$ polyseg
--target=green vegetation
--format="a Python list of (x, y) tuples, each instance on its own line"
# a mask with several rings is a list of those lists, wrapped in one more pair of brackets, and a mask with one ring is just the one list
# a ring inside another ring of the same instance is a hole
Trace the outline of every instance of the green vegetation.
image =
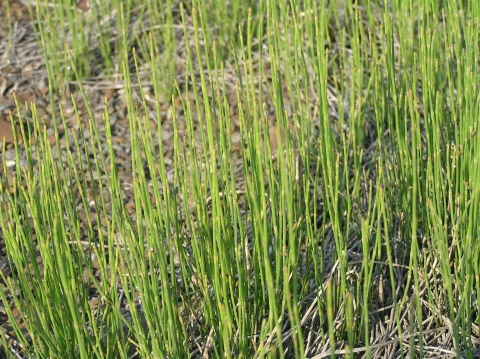
[[(330, 1), (190, 1), (92, 1), (92, 8), (82, 12), (60, 0), (47, 7), (38, 0), (32, 12), (47, 64), (53, 112), (53, 92), (77, 88), (93, 74), (124, 83), (130, 130), (132, 176), (135, 198), (135, 220), (125, 208), (112, 142), (109, 112), (99, 124), (90, 108), (90, 122), (79, 132), (69, 131), (63, 115), (54, 121), (56, 142), (51, 147), (33, 103), (27, 106), (34, 125), (22, 127), (25, 151), (27, 165), (21, 168), (18, 145), (14, 183), (0, 185), (0, 226), (13, 270), (4, 283), (14, 295), (9, 299), (0, 291), (8, 315), (13, 319), (10, 300), (22, 314), (26, 332), (11, 320), (18, 338), (30, 358), (127, 358), (137, 351), (140, 357), (172, 358), (205, 357), (250, 358), (357, 357), (375, 357), (388, 348), (394, 357), (422, 357), (435, 346), (433, 333), (444, 331), (452, 337), (446, 350), (471, 359), (479, 340), (480, 237), (480, 138), (477, 129), (480, 114), (478, 60), (480, 5), (475, 1)], [(153, 134), (148, 119), (161, 118), (161, 105), (169, 100), (175, 130), (173, 156), (166, 160), (162, 146), (162, 126)], [(120, 294), (129, 302), (131, 321), (122, 316)], [(99, 294), (99, 311), (93, 311), (89, 304), (93, 287)], [(235, 140), (240, 142), (241, 165), (232, 162)], [(84, 224), (79, 213), (93, 213), (100, 228), (95, 230), (89, 216)], [(59, 135), (67, 137), (67, 155), (60, 156)], [(394, 328), (379, 342), (377, 325)], [(92, 255), (100, 262), (101, 277), (94, 275)], [(232, 138), (233, 122), (238, 123), (240, 139)], [(79, 229), (88, 224), (88, 239), (82, 239)], [(94, 201), (87, 196), (87, 183), (94, 188)], [(143, 83), (151, 84), (152, 95), (145, 92)], [(173, 180), (166, 172), (171, 161)]]

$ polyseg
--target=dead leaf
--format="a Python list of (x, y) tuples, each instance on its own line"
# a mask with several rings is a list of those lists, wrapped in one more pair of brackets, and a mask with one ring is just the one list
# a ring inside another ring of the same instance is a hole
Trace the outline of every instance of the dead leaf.
[[(9, 121), (1, 120), (0, 121), (0, 143), (3, 144), (3, 142), (8, 143), (14, 143), (14, 138), (11, 124)], [(17, 130), (18, 139), (21, 140), (21, 136), (19, 132)]]
[(25, 103), (34, 102), (36, 98), (35, 94), (33, 92), (29, 91), (23, 91), (25, 92), (17, 93), (16, 96), (17, 100), (19, 104), (24, 105)]
[(0, 96), (3, 96), (5, 91), (7, 87), (7, 81), (5, 77), (1, 76), (0, 77)]
[(21, 73), (23, 77), (32, 77), (33, 73), (33, 69), (32, 65), (27, 65), (22, 69)]
[(80, 0), (77, 4), (77, 8), (82, 11), (87, 11), (90, 7), (89, 0)]
[(106, 97), (108, 101), (109, 100), (113, 98), (115, 94), (116, 90), (115, 88), (105, 88), (101, 90), (105, 98)]

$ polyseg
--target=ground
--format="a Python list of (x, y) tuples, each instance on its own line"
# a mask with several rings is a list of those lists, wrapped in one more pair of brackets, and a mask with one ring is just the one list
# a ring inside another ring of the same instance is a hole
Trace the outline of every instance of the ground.
[[(53, 99), (55, 116), (59, 118), (59, 104), (61, 104), (68, 129), (77, 132), (82, 128), (88, 141), (90, 136), (87, 124), (89, 115), (83, 99), (76, 83), (72, 82), (62, 92), (50, 93), (43, 57), (31, 25), (26, 1), (10, 0), (11, 19), (7, 18), (5, 0), (0, 0), (0, 140), (5, 142), (6, 171), (0, 166), (0, 175), (2, 182), (6, 177), (10, 184), (14, 174), (15, 164), (14, 138), (11, 128), (11, 117), (18, 125), (30, 123), (29, 112), (33, 101), (38, 117), (45, 121), (47, 135), (52, 145), (55, 141), (54, 127), (51, 104)], [(100, 129), (105, 102), (111, 119), (113, 146), (125, 204), (133, 220), (135, 215), (131, 169), (129, 127), (123, 81), (107, 81), (99, 74), (85, 80), (84, 85), (87, 97), (94, 114), (94, 119)], [(396, 325), (388, 291), (391, 287), (386, 282), (386, 263), (378, 263), (385, 271), (376, 278), (379, 296), (377, 305), (378, 310), (371, 313), (372, 355), (377, 349), (392, 348), (391, 353), (397, 353), (398, 339), (389, 340), (396, 335)], [(171, 100), (163, 99), (161, 103), (161, 117), (150, 116), (148, 120), (154, 134), (158, 126), (162, 126), (162, 138), (155, 141), (162, 141), (167, 170), (167, 176), (170, 186), (173, 182), (173, 130)], [(238, 175), (237, 182), (241, 198), (243, 182), (242, 174), (241, 143), (238, 120), (236, 114), (235, 71), (226, 64), (226, 76), (232, 76), (227, 82), (230, 105), (232, 109), (232, 122), (233, 162)], [(451, 332), (446, 318), (444, 323), (426, 323), (425, 337), (433, 357), (442, 351), (435, 352), (435, 348), (442, 348), (444, 353), (453, 353)], [(7, 334), (11, 351), (21, 352), (4, 309), (0, 304), (0, 328)], [(13, 272), (7, 260), (3, 238), (0, 230), (0, 269), (7, 278)], [(178, 58), (175, 64), (178, 73), (185, 73), (185, 44), (178, 40)], [(59, 123), (60, 154), (55, 152), (56, 158), (65, 159), (67, 148), (64, 125)], [(180, 101), (177, 97), (173, 102), (178, 117), (179, 137), (186, 132)], [(264, 109), (270, 117), (272, 135), (276, 132), (275, 123), (270, 99), (265, 94)], [(398, 264), (394, 270), (399, 283), (404, 283), (406, 268), (404, 264)], [(360, 250), (353, 248), (350, 259), (353, 268), (361, 263)], [(141, 84), (146, 92), (148, 105), (153, 107), (154, 102), (151, 96), (151, 85), (146, 80)], [(90, 216), (96, 231), (103, 231), (102, 225), (96, 222), (95, 214), (81, 212), (82, 220), (86, 222), (85, 216)], [(27, 104), (28, 109), (21, 109), (22, 117), (18, 115), (14, 99), (14, 94), (21, 104)], [(411, 308), (408, 304), (402, 316), (402, 325), (408, 329), (408, 312)], [(90, 303), (93, 310), (98, 304), (98, 294), (92, 289)], [(335, 111), (335, 96), (329, 92), (330, 110)], [(74, 98), (79, 110), (79, 118), (75, 116), (70, 95)], [(0, 286), (7, 297), (12, 295), (0, 279)], [(427, 319), (437, 309), (424, 307)], [(304, 315), (309, 320), (316, 316), (313, 310)], [(422, 278), (422, 282), (436, 280), (433, 269), (431, 278)], [(325, 248), (326, 258), (334, 252), (334, 248)], [(370, 162), (371, 153), (367, 150), (365, 154), (365, 163)], [(82, 0), (79, 4), (80, 12), (89, 3)], [(21, 326), (21, 320), (17, 308), (12, 308)], [(275, 152), (277, 145), (273, 135), (271, 146)], [(19, 138), (20, 148), (24, 142), (33, 139)], [(183, 36), (183, 29), (179, 26), (178, 33), (179, 39)], [(88, 195), (93, 199), (93, 188), (88, 188)], [(23, 166), (26, 158), (21, 155), (20, 161)], [(289, 108), (288, 99), (285, 99), (285, 109)], [(363, 355), (364, 348), (355, 348)], [(94, 269), (99, 271), (98, 263), (94, 263)], [(319, 346), (317, 338), (311, 340)], [(404, 340), (408, 345), (409, 339), (407, 335)], [(183, 88), (179, 76), (179, 87)], [(42, 159), (37, 159), (36, 167)], [(137, 100), (141, 96), (135, 93)]]

